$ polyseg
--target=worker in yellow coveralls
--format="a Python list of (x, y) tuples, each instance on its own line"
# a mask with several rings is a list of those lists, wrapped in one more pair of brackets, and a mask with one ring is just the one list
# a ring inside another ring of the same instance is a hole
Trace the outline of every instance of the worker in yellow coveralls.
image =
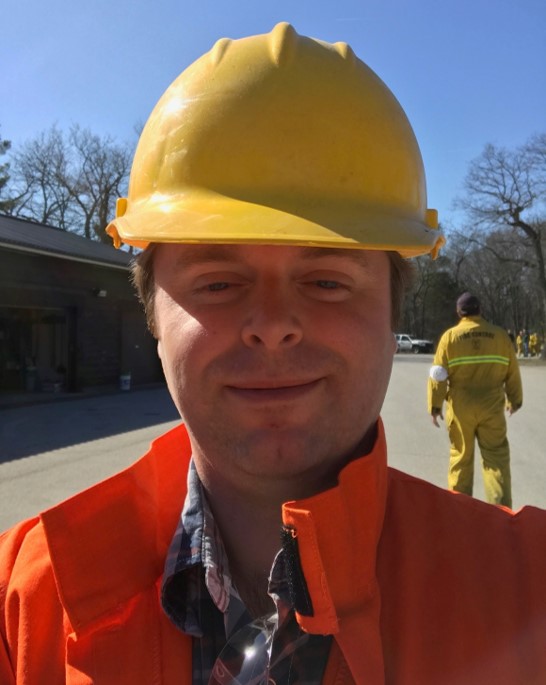
[(475, 439), (477, 439), (482, 458), (485, 493), (488, 502), (512, 508), (509, 446), (504, 408), (511, 415), (522, 406), (522, 386), (518, 364), (512, 344), (505, 330), (489, 323), (481, 315), (479, 299), (470, 293), (464, 293), (457, 301), (457, 313), (460, 318), (459, 323), (445, 332), (440, 339), (428, 380), (428, 410), (435, 426), (439, 427), (438, 418), (443, 418), (442, 410), (444, 399), (447, 403), (446, 421), (450, 440), (450, 459), (448, 477), (448, 488), (472, 496), (473, 488)]
[(517, 356), (519, 357), (523, 356), (523, 331), (520, 331), (517, 336), (516, 339)]
[(529, 338), (529, 351), (531, 356), (538, 356), (539, 352), (539, 341), (537, 333), (533, 331)]

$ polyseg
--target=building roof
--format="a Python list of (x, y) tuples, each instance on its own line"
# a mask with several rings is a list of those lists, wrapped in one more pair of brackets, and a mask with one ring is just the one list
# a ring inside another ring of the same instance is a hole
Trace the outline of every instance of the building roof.
[(0, 248), (7, 248), (15, 250), (45, 255), (125, 269), (132, 259), (132, 255), (122, 250), (117, 250), (111, 245), (87, 239), (82, 236), (53, 227), (10, 216), (0, 215)]

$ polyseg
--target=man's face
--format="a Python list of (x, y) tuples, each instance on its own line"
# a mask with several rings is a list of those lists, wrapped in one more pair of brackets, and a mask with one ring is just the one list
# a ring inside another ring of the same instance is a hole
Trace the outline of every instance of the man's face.
[(204, 481), (215, 474), (234, 483), (242, 479), (299, 480), (310, 477), (328, 480), (357, 448), (376, 421), (388, 386), (395, 344), (390, 325), (390, 268), (386, 252), (277, 246), (161, 244), (153, 257), (156, 288), (155, 311), (158, 348), (171, 394), (189, 430), (196, 465)]

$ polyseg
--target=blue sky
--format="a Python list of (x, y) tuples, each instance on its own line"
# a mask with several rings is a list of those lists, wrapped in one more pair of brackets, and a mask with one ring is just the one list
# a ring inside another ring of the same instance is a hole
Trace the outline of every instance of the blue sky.
[(486, 142), (513, 147), (524, 142), (532, 134), (546, 130), (546, 2), (542, 0), (341, 0), (326, 2), (322, 0), (193, 0), (86, 0), (3, 0), (4, 25), (0, 45), (0, 134), (15, 146), (54, 124), (65, 129), (75, 122), (100, 134), (109, 134), (121, 140), (135, 140), (135, 127), (142, 125), (164, 89), (189, 63), (208, 50), (218, 38), (267, 32), (279, 21), (290, 21), (300, 33), (330, 41), (345, 41), (389, 85), (406, 110), (420, 143), (427, 173), (429, 205), (440, 210), (440, 218), (448, 225), (462, 220), (452, 211), (452, 201), (460, 191), (469, 160), (479, 155)]

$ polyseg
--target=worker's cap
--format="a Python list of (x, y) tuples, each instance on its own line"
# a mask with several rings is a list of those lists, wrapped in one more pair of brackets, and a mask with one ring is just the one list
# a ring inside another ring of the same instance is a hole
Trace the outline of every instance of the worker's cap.
[(475, 315), (480, 313), (480, 303), (477, 297), (469, 292), (464, 292), (458, 299), (456, 304), (457, 310), (461, 315), (466, 316), (470, 316)]

